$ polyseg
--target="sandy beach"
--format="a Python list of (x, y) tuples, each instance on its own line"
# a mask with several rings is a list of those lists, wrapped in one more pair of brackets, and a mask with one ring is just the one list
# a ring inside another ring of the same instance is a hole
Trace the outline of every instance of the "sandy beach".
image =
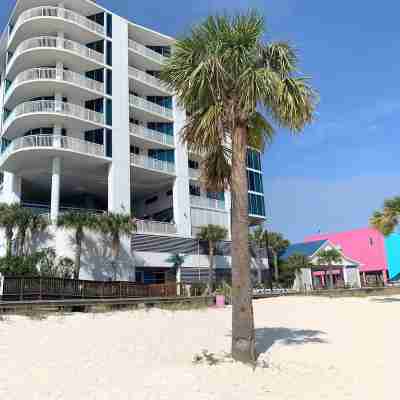
[(229, 350), (231, 308), (187, 311), (144, 310), (89, 314), (56, 315), (43, 320), (35, 320), (18, 316), (8, 316), (0, 322), (0, 400), (24, 399), (37, 400), (57, 399), (108, 400), (170, 400), (285, 399), (370, 400), (395, 399), (400, 351), (397, 342), (400, 326), (400, 298), (326, 299), (311, 297), (286, 297), (255, 302), (255, 314), (260, 366), (254, 370), (248, 367), (227, 361), (214, 366), (193, 363), (193, 357), (205, 350), (221, 356)]

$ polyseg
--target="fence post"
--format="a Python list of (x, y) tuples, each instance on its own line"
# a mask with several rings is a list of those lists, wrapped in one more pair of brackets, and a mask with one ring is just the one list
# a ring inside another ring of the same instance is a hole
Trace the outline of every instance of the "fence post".
[(40, 276), (39, 281), (39, 299), (42, 300), (42, 279)]
[(23, 300), (24, 288), (24, 278), (21, 278), (20, 283), (20, 300)]
[(119, 298), (122, 298), (122, 283), (120, 280), (119, 285)]

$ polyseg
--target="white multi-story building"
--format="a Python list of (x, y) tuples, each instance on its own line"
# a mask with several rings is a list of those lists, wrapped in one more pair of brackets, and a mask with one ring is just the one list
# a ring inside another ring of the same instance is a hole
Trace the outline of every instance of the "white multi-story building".
[[(173, 95), (158, 77), (163, 64), (173, 49), (174, 39), (123, 19), (90, 0), (18, 0), (1, 39), (0, 47), (1, 89), (0, 106), (2, 111), (0, 168), (3, 174), (0, 202), (17, 203), (48, 214), (54, 222), (61, 211), (71, 209), (98, 211), (130, 212), (139, 220), (136, 244), (148, 242), (153, 244), (137, 254), (128, 244), (126, 248), (128, 271), (134, 257), (136, 267), (166, 268), (165, 254), (155, 249), (153, 243), (168, 239), (190, 240), (202, 225), (213, 223), (230, 228), (230, 193), (206, 193), (199, 185), (200, 156), (187, 152), (179, 133), (185, 121), (185, 111), (179, 108)], [(260, 155), (257, 151), (248, 150), (249, 194), (252, 224), (262, 222), (265, 215)], [(66, 237), (54, 228), (53, 243), (59, 252), (67, 254), (71, 248)], [(98, 254), (88, 264), (102, 264)], [(198, 251), (198, 261), (188, 260), (191, 265), (203, 263)], [(131, 279), (133, 274), (120, 274)], [(99, 273), (90, 275), (99, 279)]]

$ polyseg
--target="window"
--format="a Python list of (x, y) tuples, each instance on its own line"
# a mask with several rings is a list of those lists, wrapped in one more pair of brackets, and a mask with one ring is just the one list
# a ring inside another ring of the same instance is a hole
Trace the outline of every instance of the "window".
[(201, 195), (200, 188), (199, 186), (190, 184), (189, 187), (189, 189), (190, 195), (195, 196), (199, 196)]
[(140, 125), (139, 120), (132, 118), (129, 119), (129, 120), (131, 124)]
[(108, 41), (107, 42), (106, 60), (107, 65), (112, 66), (112, 42)]
[(262, 171), (261, 170), (261, 161), (260, 152), (255, 150), (249, 149), (248, 148), (247, 155), (247, 167), (253, 169)]
[(225, 195), (224, 192), (207, 192), (207, 198), (208, 198), (216, 200), (224, 201), (225, 197), (223, 196)]
[(84, 74), (89, 78), (95, 80), (99, 82), (104, 82), (104, 70), (102, 69), (97, 69), (95, 70), (88, 71)]
[(165, 57), (170, 57), (171, 53), (171, 49), (170, 46), (158, 46), (148, 45), (146, 47), (164, 56)]
[(112, 130), (108, 129), (106, 129), (106, 156), (108, 157), (112, 157)]
[(173, 136), (173, 130), (174, 128), (173, 123), (157, 122), (148, 122), (147, 127), (152, 130), (154, 130), (158, 132), (164, 133), (168, 135)]
[(248, 195), (249, 207), (249, 214), (253, 215), (264, 216), (265, 216), (265, 209), (264, 196), (255, 194), (250, 194)]
[(102, 40), (98, 40), (100, 41), (97, 41), (86, 44), (86, 48), (87, 47), (102, 54), (104, 54), (104, 41)]
[(169, 197), (173, 195), (173, 190), (171, 190), (173, 189), (169, 190), (166, 192), (166, 196)]
[(199, 163), (198, 161), (190, 160), (189, 158), (188, 163), (188, 167), (191, 169), (199, 169)]
[(106, 124), (108, 125), (112, 125), (112, 100), (108, 99), (106, 99)]
[(106, 92), (108, 95), (112, 95), (112, 71), (108, 69), (106, 71)]
[(369, 237), (369, 245), (372, 247), (374, 244), (373, 238), (371, 237)]
[(95, 129), (97, 130), (86, 131), (85, 134), (85, 140), (90, 142), (95, 143), (102, 145), (104, 144), (104, 136), (103, 129)]
[[(43, 127), (39, 128), (35, 128), (25, 132), (23, 136), (40, 135), (52, 135), (54, 131), (53, 127)], [(62, 129), (61, 132), (62, 136), (66, 136), (66, 129)]]
[(107, 14), (107, 36), (111, 38), (112, 38), (112, 16), (111, 14)]
[(160, 77), (161, 71), (151, 70), (146, 70), (146, 73), (159, 79), (160, 79)]
[(104, 26), (104, 13), (98, 13), (93, 15), (87, 16), (87, 18), (103, 26)]
[(155, 196), (150, 198), (146, 200), (145, 199), (145, 204), (148, 205), (149, 205), (158, 201), (158, 196)]
[(256, 192), (263, 193), (263, 189), (262, 174), (254, 171), (249, 171), (248, 169), (247, 173), (248, 177), (248, 190)]
[(136, 146), (130, 146), (130, 153), (133, 154), (139, 155), (140, 153), (140, 148)]
[(172, 97), (170, 96), (147, 96), (147, 100), (151, 102), (155, 103), (162, 107), (169, 108), (167, 109), (172, 109)]
[(152, 149), (148, 149), (148, 157), (156, 159), (161, 161), (172, 162), (172, 164), (175, 160), (174, 159), (174, 150), (153, 149)]
[(103, 98), (97, 98), (99, 99), (90, 100), (85, 102), (85, 108), (87, 108), (87, 109), (101, 113), (103, 113), (104, 109), (103, 111), (104, 103)]

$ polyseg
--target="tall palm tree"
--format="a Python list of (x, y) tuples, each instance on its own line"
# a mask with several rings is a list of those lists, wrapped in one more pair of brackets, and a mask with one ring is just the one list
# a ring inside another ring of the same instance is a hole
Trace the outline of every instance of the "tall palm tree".
[(233, 287), (232, 322), (232, 357), (243, 362), (254, 362), (256, 358), (254, 325), (248, 241), (248, 189), (246, 167), (246, 158), (248, 145), (262, 150), (264, 142), (272, 137), (274, 130), (261, 111), (279, 125), (295, 132), (300, 132), (306, 124), (311, 122), (315, 106), (315, 95), (306, 78), (297, 76), (298, 62), (296, 53), (288, 43), (263, 43), (264, 18), (255, 11), (231, 17), (225, 16), (212, 16), (191, 30), (190, 35), (176, 42), (174, 52), (165, 64), (161, 76), (177, 96), (180, 105), (186, 109), (188, 116), (182, 135), (190, 150), (204, 155), (202, 166), (202, 179), (207, 189), (220, 192), (229, 186), (232, 194), (232, 278)]
[(342, 255), (341, 254), (337, 249), (334, 248), (321, 251), (318, 255), (318, 264), (320, 265), (324, 265), (328, 266), (330, 279), (330, 288), (334, 288), (333, 277), (333, 268), (334, 264), (340, 263), (342, 259)]
[(383, 210), (381, 211), (375, 211), (373, 215), (370, 219), (370, 225), (380, 231), (383, 235), (387, 236), (394, 232), (394, 231), (399, 224), (400, 212), (400, 197), (398, 196), (393, 198), (385, 200)]
[(6, 256), (9, 257), (12, 255), (12, 243), (14, 232), (18, 226), (18, 217), (20, 210), (20, 205), (16, 203), (12, 204), (0, 203), (0, 227), (4, 229), (6, 241)]
[(97, 229), (110, 238), (111, 242), (111, 248), (112, 266), (114, 270), (114, 281), (117, 277), (117, 259), (119, 255), (120, 251), (121, 241), (121, 237), (125, 236), (129, 236), (133, 234), (136, 230), (136, 222), (130, 215), (122, 213), (118, 213), (108, 212), (110, 213), (99, 214), (97, 217), (97, 223), (96, 221)]
[(290, 242), (284, 238), (282, 234), (278, 232), (267, 232), (266, 230), (265, 235), (268, 235), (268, 246), (271, 250), (274, 266), (274, 270), (275, 280), (278, 281), (279, 279), (279, 268), (278, 261), (279, 255), (283, 253), (289, 246)]
[(214, 260), (214, 256), (216, 244), (221, 241), (226, 239), (228, 234), (227, 229), (221, 226), (217, 225), (210, 224), (205, 226), (201, 227), (200, 231), (197, 236), (199, 240), (207, 241), (208, 245), (209, 255), (209, 261), (208, 282), (207, 287), (208, 293), (211, 293), (213, 288), (213, 280)]
[(312, 264), (308, 257), (303, 254), (297, 253), (295, 253), (288, 257), (287, 261), (287, 265), (290, 269), (294, 270), (298, 280), (300, 289), (301, 291), (304, 287), (303, 276), (302, 270), (304, 269), (311, 268)]
[(72, 211), (65, 213), (61, 214), (57, 220), (57, 226), (65, 229), (74, 231), (75, 249), (75, 254), (73, 278), (75, 279), (79, 279), (81, 264), (82, 245), (84, 238), (85, 234), (85, 230), (95, 230), (95, 216), (89, 213)]

